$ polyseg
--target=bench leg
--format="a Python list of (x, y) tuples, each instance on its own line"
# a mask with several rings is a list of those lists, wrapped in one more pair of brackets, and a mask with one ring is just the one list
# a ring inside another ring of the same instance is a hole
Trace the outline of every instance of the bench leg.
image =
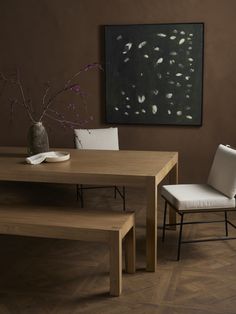
[(119, 231), (115, 232), (113, 230), (110, 234), (110, 295), (114, 296), (118, 296), (121, 294), (122, 290), (122, 240), (121, 235)]
[(129, 273), (135, 273), (136, 268), (135, 263), (136, 265), (136, 250), (135, 231), (135, 227), (132, 227), (126, 235), (125, 240), (125, 264), (126, 272)]

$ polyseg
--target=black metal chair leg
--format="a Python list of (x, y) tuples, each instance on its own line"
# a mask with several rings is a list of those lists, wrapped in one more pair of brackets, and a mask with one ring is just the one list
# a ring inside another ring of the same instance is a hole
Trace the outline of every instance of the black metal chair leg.
[(164, 242), (165, 236), (166, 225), (166, 221), (167, 207), (167, 201), (165, 201), (164, 213), (163, 224), (162, 240), (162, 242)]
[(79, 186), (77, 183), (75, 187), (76, 187), (76, 199), (78, 202), (79, 198)]
[(178, 246), (177, 261), (179, 261), (180, 257), (181, 243), (182, 243), (181, 239), (182, 241), (182, 236), (183, 222), (184, 214), (181, 214), (180, 229), (179, 233)]
[(80, 199), (81, 208), (85, 207), (84, 206), (83, 189), (83, 186), (82, 185), (78, 185), (77, 183), (76, 188), (76, 193), (77, 201)]
[(126, 211), (126, 191), (124, 186), (123, 185), (122, 190), (123, 198), (122, 196), (123, 202), (123, 211)]
[(225, 213), (225, 232), (227, 238), (228, 236), (228, 222), (227, 215), (227, 211), (223, 212)]
[(83, 209), (84, 205), (84, 199), (83, 190), (83, 186), (81, 183), (80, 188), (80, 192), (81, 206)]
[(117, 188), (118, 187), (114, 186), (114, 197), (116, 200), (117, 196)]

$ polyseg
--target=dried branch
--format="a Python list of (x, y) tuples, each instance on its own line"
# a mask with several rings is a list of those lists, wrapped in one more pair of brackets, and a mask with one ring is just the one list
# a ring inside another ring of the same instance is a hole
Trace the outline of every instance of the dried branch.
[(72, 84), (60, 89), (51, 96), (46, 103), (42, 113), (39, 119), (39, 122), (41, 122), (44, 117), (51, 106), (56, 97), (57, 97), (64, 92), (71, 90), (75, 92), (80, 95), (83, 100), (84, 100), (84, 93), (80, 90), (80, 86), (77, 84)]
[(24, 107), (30, 120), (34, 123), (36, 122), (33, 117), (31, 113), (31, 111), (28, 105), (27, 104), (26, 100), (22, 83), (20, 77), (19, 71), (17, 68), (17, 77), (16, 79), (12, 78), (8, 78), (1, 72), (0, 71), (0, 76), (2, 80), (3, 80), (7, 83), (9, 83), (17, 85), (18, 87), (19, 88), (23, 103), (23, 107)]
[(56, 117), (51, 115), (47, 113), (46, 112), (45, 116), (50, 119), (60, 123), (67, 126), (68, 127), (70, 127), (74, 129), (76, 127), (81, 127), (81, 125), (83, 125), (88, 122), (88, 120), (84, 120), (80, 122), (75, 122), (61, 118), (56, 118)]
[(19, 69), (17, 69), (17, 84), (19, 87), (21, 94), (23, 102), (23, 106), (24, 106), (29, 117), (31, 121), (31, 122), (35, 123), (36, 122), (31, 113), (31, 110), (26, 101), (25, 95), (22, 82), (21, 81)]
[(16, 99), (11, 99), (10, 104), (10, 123), (14, 122), (13, 121), (14, 107), (17, 103), (19, 101)]
[(70, 79), (66, 82), (65, 87), (66, 87), (71, 84), (71, 82), (83, 72), (85, 72), (91, 69), (96, 68), (102, 70), (103, 70), (102, 66), (98, 63), (91, 63), (93, 64), (89, 64), (85, 66), (85, 67), (81, 69), (70, 78), (72, 79)]
[[(72, 128), (79, 126), (88, 122), (87, 120), (79, 122), (75, 122), (67, 120), (58, 111), (52, 110), (51, 106), (56, 98), (61, 94), (70, 90), (74, 92), (80, 96), (83, 105), (85, 109), (86, 115), (88, 112), (86, 101), (86, 95), (81, 89), (80, 84), (71, 82), (76, 78), (82, 73), (94, 68), (98, 69), (103, 70), (99, 63), (93, 63), (87, 65), (81, 69), (71, 77), (71, 79), (67, 81), (63, 88), (61, 88), (52, 94), (49, 94), (51, 87), (48, 82), (47, 84), (42, 98), (42, 105), (43, 109), (39, 119), (35, 120), (33, 116), (34, 112), (31, 99), (26, 99), (25, 92), (18, 68), (16, 72), (16, 77), (8, 77), (1, 72), (0, 73), (0, 81), (3, 81), (3, 85), (0, 90), (0, 97), (6, 84), (12, 84), (16, 85), (19, 89), (22, 102), (21, 104), (24, 108), (28, 116), (32, 123), (34, 123), (37, 121), (41, 122), (46, 117), (58, 122), (64, 127), (66, 126)], [(13, 108), (16, 103), (21, 103), (17, 100), (13, 100), (15, 101), (11, 101), (11, 118), (13, 114)], [(56, 117), (51, 115), (50, 112), (56, 115)], [(76, 118), (80, 115), (76, 114)]]

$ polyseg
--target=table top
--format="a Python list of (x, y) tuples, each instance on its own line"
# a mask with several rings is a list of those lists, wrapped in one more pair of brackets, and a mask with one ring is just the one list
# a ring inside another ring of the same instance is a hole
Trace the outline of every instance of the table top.
[(172, 168), (178, 161), (178, 152), (149, 151), (137, 151), (121, 150), (117, 151), (97, 150), (60, 149), (51, 149), (54, 150), (64, 150), (69, 152), (71, 156), (70, 160), (57, 163), (44, 163), (37, 165), (29, 165), (24, 161), (27, 156), (25, 147), (0, 147), (0, 180), (15, 181), (44, 182), (79, 183), (87, 183), (78, 181), (79, 178), (95, 176), (99, 177), (103, 176), (124, 177), (144, 177), (156, 176), (166, 168)]

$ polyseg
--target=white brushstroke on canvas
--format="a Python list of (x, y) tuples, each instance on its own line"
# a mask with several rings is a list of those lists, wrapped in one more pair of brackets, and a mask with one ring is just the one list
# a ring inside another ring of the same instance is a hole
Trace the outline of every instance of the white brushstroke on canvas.
[(176, 60), (172, 59), (170, 60), (169, 61), (170, 65), (172, 65), (176, 62), (174, 61)]
[(147, 43), (147, 41), (142, 41), (144, 42), (141, 42), (138, 46), (139, 49), (143, 48)]
[(125, 93), (122, 89), (121, 94), (124, 95), (125, 95)]
[(190, 95), (186, 94), (186, 98), (189, 99), (190, 97)]
[(155, 47), (154, 50), (156, 51), (160, 51), (160, 48), (159, 47)]
[(168, 115), (171, 115), (171, 110), (168, 110)]
[(152, 105), (152, 113), (155, 114), (157, 113), (157, 106), (156, 105)]
[(176, 36), (171, 36), (170, 39), (172, 40), (176, 39)]
[(144, 102), (146, 98), (145, 99), (145, 95), (138, 95), (138, 101), (139, 103), (143, 103)]
[(124, 49), (125, 50), (121, 53), (126, 54), (127, 54), (130, 49), (131, 49), (132, 45), (132, 43), (128, 42), (130, 43), (126, 43)]
[(124, 59), (124, 62), (127, 63), (130, 59), (131, 58), (128, 58)]
[(146, 113), (146, 110), (145, 109), (141, 109), (142, 113)]
[(188, 58), (189, 61), (192, 62), (195, 60), (192, 58)]
[(117, 40), (121, 40), (122, 39), (122, 35), (118, 35), (116, 38)]
[(191, 73), (195, 72), (195, 71), (192, 67), (190, 70)]
[(167, 82), (172, 85), (176, 83), (175, 82), (171, 80)]
[(132, 107), (130, 105), (126, 105), (126, 108), (130, 109)]
[(156, 62), (156, 66), (157, 65), (162, 63), (164, 59), (163, 58), (159, 58)]
[(132, 88), (135, 88), (137, 86), (133, 84), (132, 83)]
[(192, 86), (192, 84), (187, 84), (187, 87), (191, 88)]
[(125, 115), (129, 115), (129, 113), (128, 112), (124, 112)]
[(132, 43), (130, 42), (126, 44), (125, 43), (125, 48), (126, 46), (128, 50), (130, 50), (132, 46)]
[(185, 32), (183, 31), (180, 32), (181, 35), (185, 35)]
[(190, 79), (190, 76), (185, 76), (185, 79), (188, 80)]
[(178, 111), (176, 112), (177, 116), (181, 116), (182, 115), (182, 111)]
[(179, 32), (175, 29), (174, 28), (173, 33), (177, 34)]
[(183, 75), (182, 73), (176, 73), (176, 76), (179, 77)]
[(168, 99), (172, 98), (173, 94), (174, 93), (167, 93), (166, 96), (167, 100)]
[(138, 111), (136, 111), (135, 114), (138, 115), (141, 113)]
[(156, 89), (152, 91), (154, 95), (158, 95), (159, 91)]
[(144, 58), (148, 58), (150, 57), (146, 54), (145, 53)]
[(173, 51), (171, 52), (170, 53), (171, 56), (176, 56), (177, 54), (177, 52), (175, 51)]
[(113, 108), (117, 111), (120, 109), (117, 107)]
[(192, 116), (190, 115), (186, 115), (186, 118), (191, 120), (192, 118)]
[(129, 101), (131, 99), (128, 97), (126, 97), (126, 100)]
[(184, 37), (183, 39), (182, 37), (179, 41), (179, 45), (182, 45), (185, 41)]
[(157, 73), (157, 76), (160, 80), (162, 78), (162, 74), (161, 73)]
[(184, 67), (184, 65), (180, 63), (178, 65), (182, 70)]
[(156, 35), (163, 38), (167, 36), (167, 35), (163, 33), (159, 33)]
[(181, 85), (178, 81), (176, 84), (177, 87), (181, 87)]

